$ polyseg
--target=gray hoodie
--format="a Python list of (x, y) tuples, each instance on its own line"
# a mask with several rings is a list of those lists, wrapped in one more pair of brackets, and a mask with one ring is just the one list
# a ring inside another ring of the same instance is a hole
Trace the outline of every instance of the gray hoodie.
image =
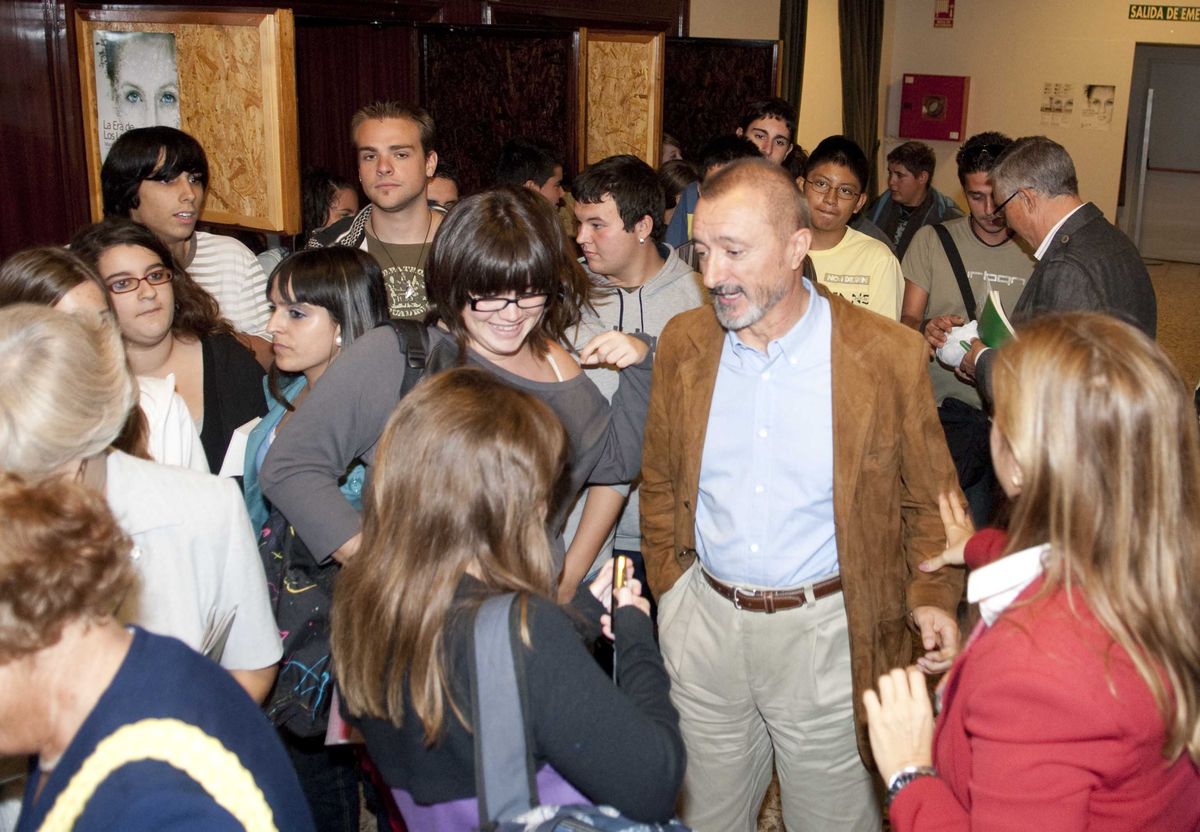
[[(577, 350), (598, 334), (614, 330), (630, 333), (643, 333), (656, 340), (668, 321), (677, 314), (697, 307), (707, 302), (707, 295), (702, 285), (700, 276), (667, 245), (659, 243), (659, 252), (666, 258), (663, 267), (639, 288), (631, 291), (607, 285), (607, 279), (585, 269), (594, 283), (604, 286), (597, 295), (593, 310), (585, 310), (583, 318), (574, 333), (573, 347)], [(637, 492), (632, 491), (625, 509), (617, 525), (616, 549), (641, 551)], [(619, 371), (602, 367), (586, 370), (587, 375), (610, 401), (617, 388)], [(565, 537), (569, 542), (577, 526), (586, 492), (580, 498), (568, 521)], [(611, 546), (605, 545), (596, 563), (602, 563), (611, 552)]]

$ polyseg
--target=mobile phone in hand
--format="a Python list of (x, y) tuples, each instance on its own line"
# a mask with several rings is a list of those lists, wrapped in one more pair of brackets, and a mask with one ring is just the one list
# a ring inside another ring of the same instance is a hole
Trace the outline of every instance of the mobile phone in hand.
[[(627, 573), (630, 563), (630, 559), (622, 554), (614, 557), (612, 586), (610, 604), (611, 615), (610, 624), (615, 641), (615, 613), (617, 606), (616, 596), (620, 588), (626, 584)], [(617, 667), (618, 653), (614, 642), (612, 669), (612, 676), (614, 683), (617, 682)]]
[(618, 590), (624, 586), (626, 582), (626, 575), (630, 561), (628, 557), (624, 555), (617, 555), (614, 557), (613, 588), (614, 597)]

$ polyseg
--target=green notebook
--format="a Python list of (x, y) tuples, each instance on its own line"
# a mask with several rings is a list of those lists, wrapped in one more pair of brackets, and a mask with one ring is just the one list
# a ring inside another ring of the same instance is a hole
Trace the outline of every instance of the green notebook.
[(978, 318), (978, 336), (987, 347), (995, 348), (999, 347), (1015, 336), (1015, 331), (1006, 314), (997, 291), (993, 289), (988, 292), (984, 306)]

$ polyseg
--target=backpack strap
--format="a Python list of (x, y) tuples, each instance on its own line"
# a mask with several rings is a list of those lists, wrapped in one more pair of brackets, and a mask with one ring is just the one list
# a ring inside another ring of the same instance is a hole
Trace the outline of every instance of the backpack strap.
[(40, 827), (41, 832), (73, 829), (92, 797), (110, 775), (126, 765), (146, 760), (155, 760), (171, 766), (190, 778), (249, 832), (277, 832), (274, 813), (253, 775), (219, 739), (207, 734), (199, 727), (175, 718), (147, 718), (121, 727), (100, 741), (57, 797)]
[(532, 808), (537, 797), (532, 761), (529, 755), (525, 722), (518, 684), (518, 672), (512, 638), (512, 618), (519, 608), (514, 604), (515, 592), (490, 597), (482, 603), (476, 614), (473, 631), (471, 687), (472, 720), (474, 729), (475, 777), (481, 829), (493, 828), (496, 822), (508, 820)]
[(428, 329), (424, 324), (410, 319), (390, 319), (379, 326), (390, 325), (397, 337), (399, 349), (406, 355), (406, 367), (400, 390), (401, 397), (408, 393), (424, 375), (430, 349)]
[(950, 266), (953, 272), (961, 294), (968, 320), (976, 320), (977, 316), (976, 305), (964, 264), (948, 229), (942, 223), (931, 225), (940, 240)]

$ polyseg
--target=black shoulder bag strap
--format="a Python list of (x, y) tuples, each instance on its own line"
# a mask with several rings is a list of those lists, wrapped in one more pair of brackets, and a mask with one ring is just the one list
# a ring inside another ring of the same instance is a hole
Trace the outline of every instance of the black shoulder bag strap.
[(955, 276), (962, 298), (967, 316), (969, 320), (976, 320), (977, 316), (976, 305), (964, 264), (949, 232), (942, 223), (932, 225), (940, 240), (948, 261)]
[(401, 397), (408, 393), (424, 375), (429, 351), (429, 334), (426, 326), (420, 322), (408, 319), (391, 319), (381, 325), (391, 325), (397, 338), (399, 349), (406, 355), (406, 367), (400, 390)]
[(510, 820), (532, 808), (537, 795), (532, 763), (529, 756), (524, 713), (520, 699), (516, 658), (511, 635), (516, 593), (491, 596), (480, 605), (474, 623), (471, 674), (472, 720), (474, 732), (475, 774), (480, 826), (484, 830), (493, 828), (497, 822)]

